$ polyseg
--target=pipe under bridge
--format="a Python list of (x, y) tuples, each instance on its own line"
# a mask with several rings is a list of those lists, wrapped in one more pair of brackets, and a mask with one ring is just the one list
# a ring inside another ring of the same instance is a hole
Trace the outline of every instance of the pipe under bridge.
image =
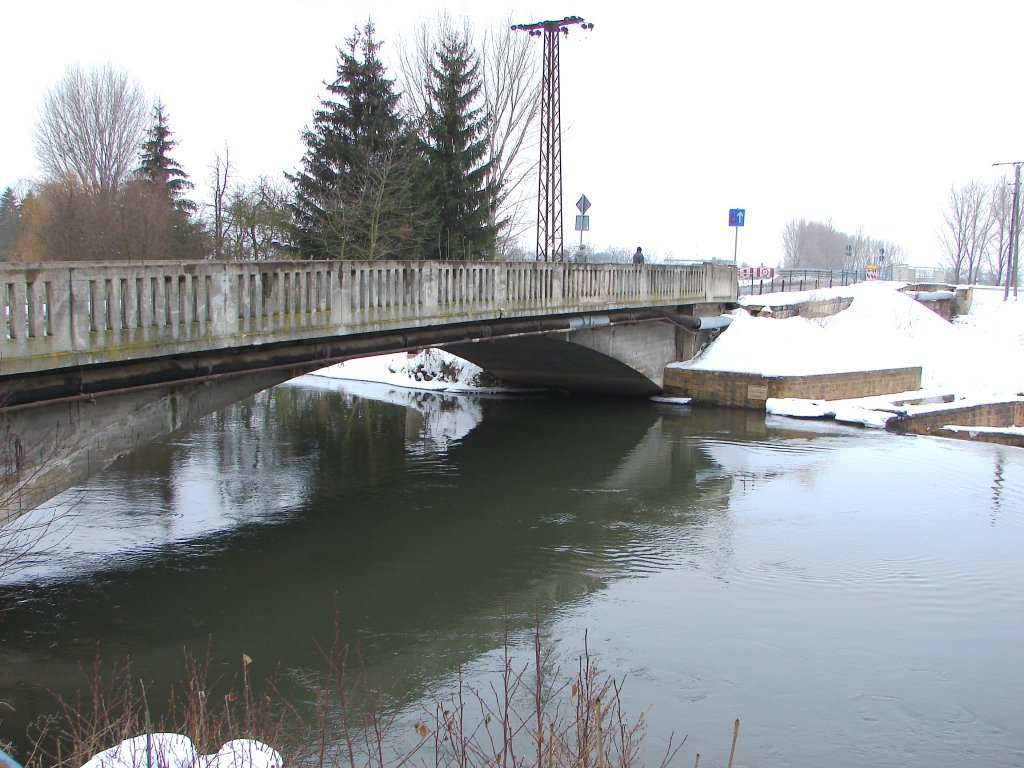
[(345, 359), (441, 345), (511, 383), (641, 395), (659, 391), (664, 364), (686, 356), (680, 327), (694, 329), (693, 315), (715, 313), (738, 297), (735, 271), (730, 265), (706, 264), (681, 266), (504, 262), (355, 262), (351, 261), (201, 262), (0, 264), (0, 440), (0, 524), (76, 484), (120, 455), (232, 402), (293, 377)]

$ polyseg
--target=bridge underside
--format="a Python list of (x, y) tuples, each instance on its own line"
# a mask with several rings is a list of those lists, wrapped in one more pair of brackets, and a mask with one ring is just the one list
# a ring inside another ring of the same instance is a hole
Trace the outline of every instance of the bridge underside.
[[(0, 383), (3, 420), (3, 481), (0, 485), (0, 525), (79, 483), (121, 455), (231, 403), (286, 380), (342, 360), (376, 354), (440, 346), (476, 364), (509, 384), (606, 394), (649, 396), (660, 392), (665, 364), (692, 356), (702, 335), (687, 330), (685, 321), (696, 307), (688, 306), (675, 312), (657, 309), (523, 319), (497, 319), (478, 323), (326, 338), (298, 343), (266, 345), (4, 378)], [(707, 305), (705, 312), (718, 312), (721, 305)]]
[(562, 333), (523, 336), (444, 345), (444, 349), (477, 365), (504, 382), (523, 386), (559, 389), (577, 392), (649, 397), (662, 391), (664, 366), (685, 356), (684, 346), (688, 336), (672, 322), (650, 322), (640, 324), (599, 326)]

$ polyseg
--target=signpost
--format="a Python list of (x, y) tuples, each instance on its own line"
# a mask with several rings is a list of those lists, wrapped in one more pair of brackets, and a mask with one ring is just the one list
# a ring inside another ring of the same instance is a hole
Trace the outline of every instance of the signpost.
[(584, 249), (583, 242), (583, 231), (589, 231), (589, 217), (586, 213), (592, 205), (584, 193), (579, 199), (576, 204), (577, 209), (580, 211), (580, 215), (577, 215), (575, 221), (575, 229), (580, 232), (580, 244), (579, 249), (582, 254)]
[(736, 228), (735, 230), (734, 249), (734, 267), (737, 267), (738, 235), (739, 227), (744, 226), (745, 220), (745, 209), (741, 208), (729, 209), (729, 226)]

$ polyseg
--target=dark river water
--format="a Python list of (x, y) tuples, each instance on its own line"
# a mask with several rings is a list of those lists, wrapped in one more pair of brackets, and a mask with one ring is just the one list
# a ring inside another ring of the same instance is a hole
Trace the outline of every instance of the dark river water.
[(1024, 451), (784, 419), (731, 410), (702, 410), (645, 402), (548, 397), (474, 399), (305, 377), (234, 405), (115, 463), (57, 504), (73, 505), (44, 553), (3, 580), (17, 597), (0, 619), (0, 703), (0, 737), (22, 745), (26, 720), (53, 708), (51, 691), (69, 695), (100, 648), (104, 659), (130, 658), (154, 691), (178, 677), (183, 647), (199, 653), (212, 645), (215, 669), (233, 670), (244, 652), (257, 670), (277, 668), (285, 689), (323, 668), (317, 644), (330, 642), (335, 621), (395, 710), (412, 712), (428, 697), (451, 686), (459, 662), (467, 679), (485, 682), (500, 663), (503, 625), (509, 621), (513, 653), (529, 651), (535, 613), (547, 650), (571, 673), (586, 644), (607, 672), (624, 680), (622, 698), (629, 713), (647, 712), (649, 753), (659, 756), (671, 732), (688, 737), (676, 765), (725, 765), (736, 717), (742, 720), (735, 766), (1024, 766)]

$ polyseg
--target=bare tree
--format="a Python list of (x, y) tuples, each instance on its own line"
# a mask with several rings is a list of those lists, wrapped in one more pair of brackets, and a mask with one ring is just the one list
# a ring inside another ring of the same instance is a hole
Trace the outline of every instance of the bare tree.
[(807, 224), (806, 219), (791, 219), (786, 224), (783, 231), (783, 245), (784, 259), (783, 264), (788, 268), (798, 268), (806, 266), (805, 246), (803, 237)]
[(786, 223), (783, 231), (784, 267), (794, 269), (863, 270), (870, 265), (883, 266), (898, 262), (902, 255), (901, 247), (891, 242), (877, 239), (866, 234), (862, 228), (852, 235), (836, 229), (831, 221), (819, 222), (792, 219)]
[(115, 208), (112, 195), (102, 200), (100, 195), (87, 193), (77, 182), (55, 182), (40, 185), (24, 202), (15, 249), (15, 259), (24, 262), (85, 260), (117, 258), (113, 238), (116, 228), (114, 220)]
[(333, 258), (344, 259), (376, 260), (385, 258), (400, 259), (412, 258), (416, 251), (415, 215), (409, 190), (413, 182), (411, 155), (396, 146), (369, 154), (358, 152), (350, 174), (355, 183), (331, 190), (319, 203), (325, 214), (322, 221), (323, 250)]
[(984, 256), (988, 249), (992, 238), (993, 222), (988, 189), (976, 180), (959, 188), (951, 188), (948, 206), (943, 216), (944, 226), (940, 236), (955, 281), (977, 282)]
[(831, 221), (825, 222), (801, 220), (790, 220), (783, 231), (784, 259), (783, 265), (787, 268), (826, 269), (841, 269), (847, 267), (846, 246), (852, 243), (853, 238), (836, 230)]
[(1010, 230), (1012, 207), (1012, 197), (1008, 178), (1004, 177), (994, 182), (991, 191), (990, 205), (993, 224), (993, 231), (991, 245), (988, 255), (988, 260), (994, 283), (999, 286), (1003, 283), (1004, 271), (1008, 265), (1008, 258), (1011, 250), (1010, 246), (1011, 234)]
[(530, 36), (510, 34), (511, 19), (507, 19), (502, 30), (492, 30), (485, 34), (481, 48), (484, 98), (491, 121), (488, 140), (491, 175), (489, 182), (497, 192), (495, 208), (491, 212), (491, 224), (499, 234), (499, 255), (505, 257), (528, 225), (529, 202), (533, 201), (533, 193), (527, 180), (532, 179), (537, 164), (536, 153), (522, 150), (535, 147), (527, 141), (533, 136), (540, 109), (541, 70), (536, 61), (537, 46), (532, 46)]
[(124, 72), (107, 65), (86, 70), (76, 66), (69, 69), (62, 80), (45, 95), (35, 127), (36, 155), (49, 181), (77, 184), (90, 193), (111, 194), (125, 182), (136, 165), (149, 107), (141, 87)]
[(218, 259), (225, 258), (226, 232), (227, 224), (226, 213), (227, 197), (232, 167), (230, 160), (229, 148), (225, 146), (223, 156), (219, 153), (215, 154), (214, 165), (211, 171), (211, 184), (213, 196), (213, 224), (212, 228), (213, 248), (213, 258)]
[(23, 203), (12, 260), (23, 262), (132, 259), (165, 260), (179, 258), (199, 258), (206, 245), (200, 231), (193, 229), (189, 219), (170, 205), (163, 191), (144, 181), (137, 179), (124, 184), (111, 194), (90, 193), (74, 182), (41, 184)]
[(223, 245), (225, 255), (235, 259), (258, 260), (281, 258), (287, 249), (289, 211), (288, 206), (290, 190), (281, 183), (276, 183), (266, 176), (261, 176), (251, 183), (235, 185), (231, 190), (227, 208), (228, 226), (226, 232), (227, 243)]

